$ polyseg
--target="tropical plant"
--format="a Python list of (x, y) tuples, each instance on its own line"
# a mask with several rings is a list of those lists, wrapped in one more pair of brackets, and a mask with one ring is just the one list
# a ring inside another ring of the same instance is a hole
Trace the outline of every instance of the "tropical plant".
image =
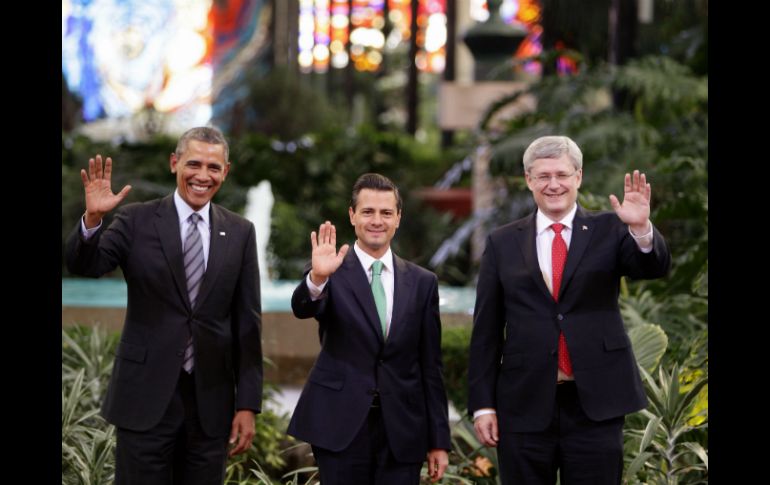
[(683, 483), (708, 483), (708, 451), (704, 445), (705, 434), (708, 424), (708, 406), (696, 408), (699, 395), (708, 383), (708, 373), (696, 372), (689, 375), (689, 383), (684, 387), (678, 364), (674, 365), (670, 372), (660, 366), (657, 379), (645, 371), (641, 371), (647, 386), (647, 395), (650, 403), (647, 409), (639, 412), (646, 420), (646, 426), (627, 431), (632, 438), (627, 445), (637, 445), (637, 454), (628, 464), (625, 475), (626, 483), (637, 483), (642, 482), (650, 484), (673, 485)]
[[(114, 463), (115, 429), (98, 414), (109, 380), (120, 334), (108, 332), (100, 327), (76, 326), (62, 329), (62, 485), (110, 484), (114, 478)], [(266, 406), (256, 420), (253, 442), (248, 452), (231, 459), (226, 472), (228, 483), (255, 483), (253, 480), (265, 480), (269, 473), (279, 474), (285, 465), (280, 449), (292, 440), (283, 434), (287, 424), (286, 416), (278, 415)], [(266, 404), (275, 399), (275, 386), (266, 384), (263, 399)], [(273, 484), (269, 479), (256, 483)]]
[(111, 483), (114, 473), (114, 453), (115, 441), (114, 428), (106, 423), (99, 413), (102, 396), (108, 381), (117, 340), (100, 329), (93, 330), (82, 327), (73, 327), (62, 331), (62, 485), (83, 485)]

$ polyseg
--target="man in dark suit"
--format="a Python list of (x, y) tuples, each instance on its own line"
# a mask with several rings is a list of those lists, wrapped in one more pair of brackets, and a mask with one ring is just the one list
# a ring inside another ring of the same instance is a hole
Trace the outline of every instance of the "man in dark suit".
[(442, 373), (437, 275), (392, 254), (390, 243), (400, 223), (402, 203), (398, 190), (390, 180), (378, 174), (364, 174), (354, 184), (349, 216), (357, 237), (353, 252), (346, 243), (336, 252), (336, 228), (327, 221), (311, 234), (312, 258), (311, 268), (292, 296), (292, 309), (298, 318), (317, 318), (322, 347), (292, 417), (288, 433), (311, 444), (323, 485), (416, 485), (427, 453), (429, 475), (435, 481), (441, 478), (448, 463), (447, 450), (451, 448), (448, 424), (448, 408)]
[(66, 243), (67, 266), (72, 273), (96, 278), (120, 266), (127, 284), (128, 296), (126, 318), (102, 412), (107, 421), (117, 426), (116, 485), (222, 484), (227, 454), (233, 455), (249, 449), (254, 432), (254, 414), (260, 412), (262, 387), (261, 308), (255, 229), (249, 221), (211, 202), (229, 171), (228, 145), (219, 129), (200, 126), (183, 134), (170, 158), (170, 169), (177, 179), (176, 192), (161, 199), (127, 205), (119, 210), (109, 228), (102, 228), (101, 218), (120, 203), (132, 187), (126, 186), (116, 195), (111, 190), (112, 159), (107, 158), (103, 170), (101, 155), (89, 160), (89, 171), (81, 170), (87, 210)]
[(488, 237), (480, 268), (469, 364), (469, 410), (473, 415), (477, 437), (487, 446), (497, 446), (503, 484), (555, 484), (558, 469), (561, 484), (619, 484), (623, 473), (623, 416), (646, 406), (647, 401), (630, 343), (618, 307), (620, 279), (624, 276), (639, 279), (664, 277), (670, 267), (670, 255), (663, 238), (649, 220), (651, 187), (643, 173), (625, 174), (624, 200), (621, 204), (613, 194), (610, 199), (614, 212), (588, 212), (575, 204), (582, 177), (582, 152), (572, 140), (563, 136), (545, 136), (533, 141), (523, 156), (526, 181), (538, 208), (535, 213), (494, 230)]

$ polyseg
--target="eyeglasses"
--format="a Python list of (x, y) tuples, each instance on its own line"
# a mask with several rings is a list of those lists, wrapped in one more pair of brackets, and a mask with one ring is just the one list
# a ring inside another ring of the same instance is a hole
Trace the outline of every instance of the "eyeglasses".
[(547, 174), (542, 174), (535, 176), (530, 176), (530, 179), (534, 181), (536, 185), (545, 185), (549, 184), (552, 178), (556, 178), (557, 182), (565, 182), (577, 173), (577, 170), (569, 174), (563, 173), (558, 173), (553, 175)]

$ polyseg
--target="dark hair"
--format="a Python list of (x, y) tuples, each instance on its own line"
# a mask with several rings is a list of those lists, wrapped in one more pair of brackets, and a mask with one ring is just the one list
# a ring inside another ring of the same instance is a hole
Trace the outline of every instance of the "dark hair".
[(356, 181), (353, 187), (350, 206), (355, 212), (356, 208), (359, 193), (364, 189), (369, 189), (379, 191), (389, 191), (394, 193), (396, 199), (397, 211), (399, 214), (402, 209), (402, 200), (398, 189), (390, 179), (382, 175), (374, 173), (367, 173), (360, 176)]
[(224, 136), (220, 130), (214, 127), (195, 127), (185, 132), (178, 141), (175, 152), (177, 157), (181, 157), (186, 149), (189, 141), (193, 140), (216, 145), (223, 145), (224, 149), (224, 155), (225, 163), (229, 163), (229, 146)]

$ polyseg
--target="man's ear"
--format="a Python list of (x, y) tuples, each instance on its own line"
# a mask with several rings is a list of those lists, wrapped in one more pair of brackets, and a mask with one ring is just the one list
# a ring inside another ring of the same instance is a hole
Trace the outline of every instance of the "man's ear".
[(225, 163), (223, 171), (223, 177), (222, 181), (225, 181), (228, 174), (231, 166), (231, 161), (230, 163), (229, 161)]
[(169, 158), (170, 169), (172, 174), (176, 174), (176, 166), (178, 162), (178, 159), (175, 152), (172, 152)]

